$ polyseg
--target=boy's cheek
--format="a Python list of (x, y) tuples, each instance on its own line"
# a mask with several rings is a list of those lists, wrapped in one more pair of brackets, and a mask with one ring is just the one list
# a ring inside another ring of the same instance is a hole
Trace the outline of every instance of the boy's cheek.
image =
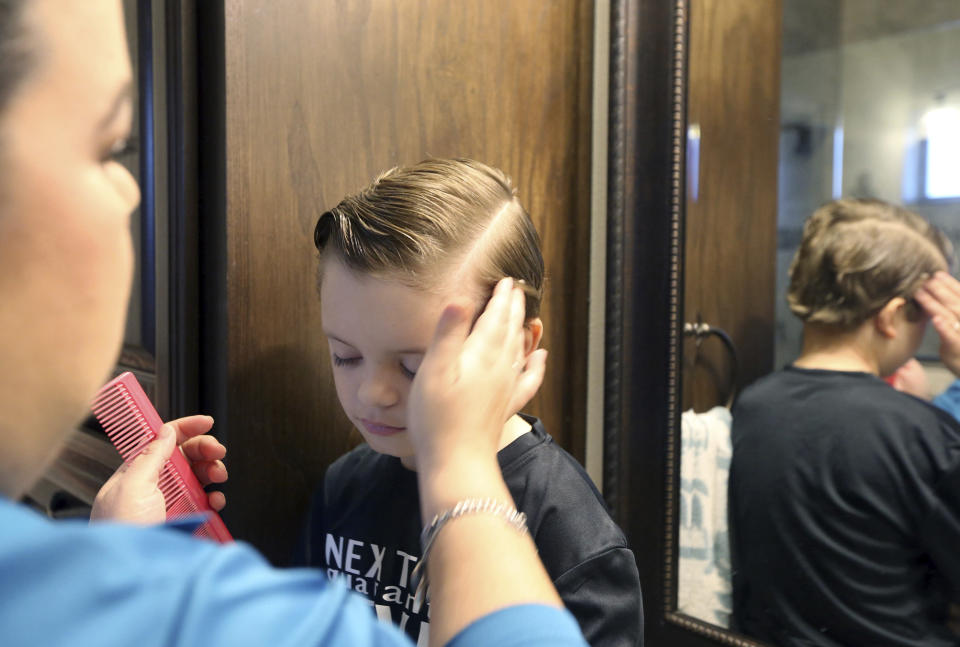
[(344, 412), (350, 415), (350, 387), (348, 383), (349, 381), (342, 375), (342, 371), (335, 370), (337, 368), (332, 366), (336, 393), (338, 397), (338, 400)]

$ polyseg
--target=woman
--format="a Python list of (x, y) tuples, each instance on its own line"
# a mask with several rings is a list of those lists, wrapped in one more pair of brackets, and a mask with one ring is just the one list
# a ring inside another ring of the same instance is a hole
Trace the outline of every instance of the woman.
[[(46, 468), (110, 370), (119, 347), (134, 261), (127, 219), (140, 198), (134, 181), (111, 156), (123, 147), (129, 131), (131, 77), (119, 0), (0, 0), (0, 304), (0, 450), (0, 568), (4, 597), (0, 619), (5, 644), (247, 644), (408, 645), (396, 630), (375, 622), (366, 605), (312, 571), (275, 571), (245, 545), (215, 546), (163, 529), (106, 524), (51, 523), (13, 503)], [(464, 499), (490, 498), (512, 505), (496, 463), (496, 441), (507, 412), (523, 406), (542, 381), (545, 357), (537, 353), (520, 372), (516, 367), (522, 348), (523, 294), (505, 279), (471, 333), (465, 305), (451, 305), (445, 311), (411, 391), (408, 424), (418, 457), (421, 500), (425, 524), (439, 514), (429, 553), (433, 644), (583, 644), (574, 622), (562, 607), (528, 537), (498, 511), (446, 517), (442, 514)], [(168, 426), (148, 452), (112, 479), (97, 501), (97, 516), (147, 521), (162, 518), (162, 499), (155, 490), (159, 468), (179, 439), (203, 481), (223, 480), (222, 446), (195, 436), (210, 426), (209, 418), (191, 417)]]

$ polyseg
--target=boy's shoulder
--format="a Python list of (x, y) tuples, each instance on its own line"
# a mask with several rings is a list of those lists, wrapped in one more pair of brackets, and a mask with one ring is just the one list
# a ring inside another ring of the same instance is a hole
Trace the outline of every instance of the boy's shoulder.
[[(523, 414), (524, 419), (531, 424), (532, 430), (501, 451), (500, 462), (505, 481), (519, 509), (528, 515), (528, 524), (541, 553), (553, 553), (555, 548), (564, 558), (544, 556), (543, 562), (555, 567), (564, 564), (571, 566), (570, 559), (584, 559), (594, 552), (627, 547), (625, 536), (613, 520), (599, 491), (578, 461), (554, 442), (538, 419)], [(561, 541), (554, 547), (552, 537)]]
[(745, 389), (733, 408), (733, 434), (735, 447), (738, 439), (784, 437), (802, 427), (823, 431), (836, 430), (835, 434), (820, 436), (838, 442), (861, 446), (865, 443), (888, 452), (896, 447), (902, 453), (917, 457), (936, 455), (945, 464), (960, 464), (960, 422), (950, 414), (925, 400), (897, 390), (878, 377), (870, 374), (789, 367), (761, 379)]
[(507, 447), (500, 451), (498, 457), (505, 480), (513, 493), (512, 483), (523, 484), (524, 490), (529, 489), (560, 491), (569, 491), (598, 504), (605, 509), (603, 498), (590, 477), (578, 461), (554, 441), (538, 418), (524, 414), (519, 415), (531, 425), (531, 431), (517, 439)]
[(807, 408), (811, 406), (833, 408), (843, 411), (855, 411), (861, 408), (904, 410), (912, 412), (923, 411), (933, 407), (908, 394), (898, 391), (876, 376), (865, 372), (801, 368), (789, 365), (782, 369), (763, 376), (745, 388), (737, 398), (734, 408), (734, 415), (748, 406), (775, 409), (784, 415), (792, 415), (791, 410), (795, 408)]

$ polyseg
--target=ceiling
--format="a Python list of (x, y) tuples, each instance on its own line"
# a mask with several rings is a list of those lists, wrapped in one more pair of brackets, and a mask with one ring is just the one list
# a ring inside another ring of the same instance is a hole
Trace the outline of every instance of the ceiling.
[(792, 56), (849, 43), (880, 38), (902, 33), (929, 30), (960, 22), (960, 1), (956, 0), (783, 0), (783, 56)]

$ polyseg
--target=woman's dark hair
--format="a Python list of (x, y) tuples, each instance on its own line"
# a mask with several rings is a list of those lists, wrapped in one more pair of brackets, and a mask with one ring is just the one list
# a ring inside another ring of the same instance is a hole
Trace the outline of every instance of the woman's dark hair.
[(22, 21), (22, 16), (27, 0), (0, 0), (0, 116), (4, 112), (19, 83), (26, 75), (32, 61), (32, 51), (29, 46)]

